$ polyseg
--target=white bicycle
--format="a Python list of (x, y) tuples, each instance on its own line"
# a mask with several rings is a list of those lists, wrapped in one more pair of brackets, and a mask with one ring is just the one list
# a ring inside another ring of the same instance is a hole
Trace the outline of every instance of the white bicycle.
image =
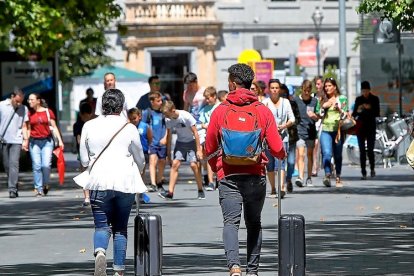
[[(385, 169), (387, 167), (392, 167), (392, 159), (398, 146), (409, 133), (409, 128), (407, 122), (411, 120), (411, 118), (403, 119), (393, 116), (391, 120), (388, 120), (387, 117), (381, 117), (377, 119), (376, 139), (374, 147), (375, 163), (377, 165), (383, 164)], [(360, 154), (357, 137), (354, 135), (348, 135), (345, 141), (344, 146), (346, 150), (349, 161), (354, 165), (358, 165), (360, 162)], [(391, 133), (393, 134), (390, 138), (387, 132), (387, 128), (389, 128)], [(367, 152), (367, 146), (365, 143), (366, 150)]]

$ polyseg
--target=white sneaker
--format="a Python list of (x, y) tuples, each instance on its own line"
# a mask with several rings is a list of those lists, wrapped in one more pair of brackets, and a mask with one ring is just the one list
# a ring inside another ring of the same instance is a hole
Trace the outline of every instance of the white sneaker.
[(107, 264), (106, 263), (106, 257), (104, 252), (100, 251), (98, 251), (95, 257), (95, 267), (94, 276), (107, 276), (106, 271)]

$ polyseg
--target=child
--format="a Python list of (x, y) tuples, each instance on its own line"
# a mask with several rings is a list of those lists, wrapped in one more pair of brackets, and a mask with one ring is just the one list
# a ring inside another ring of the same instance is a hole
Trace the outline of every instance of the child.
[[(148, 124), (146, 122), (142, 121), (142, 111), (135, 107), (128, 110), (128, 117), (129, 121), (137, 127), (140, 135), (140, 139), (144, 154), (146, 164), (148, 164), (149, 160), (148, 149), (149, 145), (152, 141), (152, 131)], [(145, 172), (145, 167), (142, 174), (143, 179), (144, 178)]]
[(147, 191), (151, 192), (159, 191), (158, 192), (164, 191), (163, 184), (163, 176), (165, 168), (167, 153), (167, 134), (164, 115), (162, 114), (160, 110), (162, 103), (162, 96), (160, 92), (154, 91), (156, 92), (150, 92), (149, 97), (151, 108), (145, 110), (142, 115), (142, 121), (146, 123), (150, 126), (152, 133), (152, 139), (149, 144), (148, 150), (149, 158), (149, 167), (151, 186), (150, 184)]
[[(204, 146), (205, 140), (208, 124), (210, 120), (211, 115), (214, 110), (220, 103), (217, 98), (217, 93), (214, 87), (211, 86), (206, 88), (203, 94), (207, 104), (200, 111), (200, 115), (199, 120), (201, 124), (201, 128), (198, 132), (200, 138), (200, 142), (203, 148), (203, 154), (204, 152)], [(212, 191), (215, 189), (214, 178), (213, 180), (214, 174), (210, 166), (206, 160), (203, 160), (202, 164), (204, 172), (208, 174), (203, 177), (208, 179), (203, 182), (205, 182), (204, 186), (206, 191)]]
[[(78, 156), (78, 160), (80, 160), (79, 154), (80, 140), (82, 130), (84, 123), (88, 121), (94, 117), (93, 109), (91, 105), (87, 102), (84, 102), (80, 104), (79, 109), (79, 113), (78, 120), (74, 123), (73, 128), (73, 133), (76, 140), (76, 145)], [(83, 206), (85, 207), (90, 205), (90, 201), (89, 192), (88, 190), (83, 190), (84, 195), (84, 199)], [(84, 169), (80, 164), (80, 171), (81, 171), (85, 170)]]
[[(166, 118), (167, 134), (167, 152), (168, 158), (171, 164), (169, 187), (168, 191), (160, 192), (159, 197), (166, 199), (173, 199), (173, 195), (178, 176), (178, 170), (181, 164), (181, 161), (189, 161), (194, 174), (198, 189), (198, 199), (205, 199), (205, 195), (203, 189), (200, 168), (198, 160), (201, 160), (203, 156), (199, 138), (196, 126), (196, 121), (192, 115), (187, 111), (175, 109), (174, 103), (171, 101), (165, 101), (160, 109)], [(171, 134), (173, 129), (175, 129), (177, 134), (177, 138), (174, 150), (174, 157), (172, 161), (171, 156)]]
[[(152, 133), (151, 129), (146, 122), (142, 121), (142, 111), (135, 107), (128, 110), (128, 116), (129, 122), (135, 125), (138, 129), (140, 135), (140, 139), (144, 154), (146, 163), (147, 165), (149, 160), (148, 151), (148, 146), (149, 144), (152, 140)], [(142, 203), (148, 203), (150, 198), (143, 193), (138, 196), (139, 197)], [(141, 175), (145, 184), (145, 166), (144, 168)]]
[(228, 93), (229, 92), (225, 90), (221, 90), (217, 92), (217, 96), (220, 103), (225, 101), (227, 97)]

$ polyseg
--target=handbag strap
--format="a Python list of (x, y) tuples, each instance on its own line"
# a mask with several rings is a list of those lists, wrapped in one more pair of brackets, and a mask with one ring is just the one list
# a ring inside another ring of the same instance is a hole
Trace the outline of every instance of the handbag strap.
[(114, 139), (129, 123), (128, 122), (124, 124), (112, 137), (107, 144), (99, 154), (92, 165), (89, 171), (90, 173), (95, 164), (102, 154), (108, 147)]

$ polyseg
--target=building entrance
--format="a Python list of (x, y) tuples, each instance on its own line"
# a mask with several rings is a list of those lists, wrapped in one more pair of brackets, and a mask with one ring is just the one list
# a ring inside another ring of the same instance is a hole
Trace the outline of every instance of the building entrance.
[(189, 53), (151, 53), (151, 60), (152, 64), (151, 73), (160, 77), (161, 83), (161, 92), (169, 94), (177, 109), (183, 109), (183, 93), (184, 89), (183, 80), (184, 75), (189, 71)]

